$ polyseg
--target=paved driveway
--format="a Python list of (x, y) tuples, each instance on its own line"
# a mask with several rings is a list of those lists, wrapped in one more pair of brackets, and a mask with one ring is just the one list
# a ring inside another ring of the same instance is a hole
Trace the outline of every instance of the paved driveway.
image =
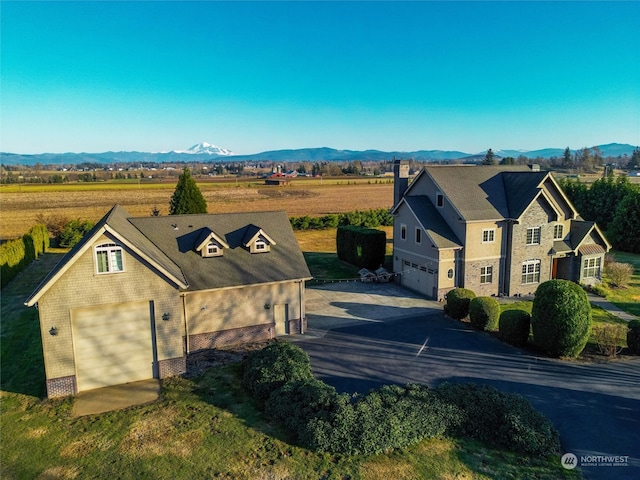
[(586, 364), (534, 357), (484, 334), (471, 330), (465, 324), (443, 317), (440, 304), (415, 297), (394, 286), (354, 284), (331, 284), (309, 290), (310, 301), (307, 307), (308, 333), (295, 341), (309, 353), (317, 376), (341, 391), (364, 393), (383, 384), (416, 382), (434, 386), (445, 381), (489, 383), (503, 391), (522, 394), (551, 419), (560, 432), (564, 450), (579, 456), (629, 456), (627, 467), (583, 466), (585, 477), (592, 479), (640, 479), (640, 359), (598, 364)]

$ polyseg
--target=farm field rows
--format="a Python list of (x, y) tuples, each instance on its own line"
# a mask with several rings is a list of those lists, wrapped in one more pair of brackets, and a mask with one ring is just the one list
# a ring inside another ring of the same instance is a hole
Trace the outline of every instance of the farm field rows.
[[(129, 213), (135, 216), (148, 216), (156, 206), (162, 216), (168, 214), (169, 202), (175, 188), (175, 184), (127, 184), (100, 183), (76, 185), (54, 186), (44, 185), (0, 188), (0, 239), (15, 238), (25, 233), (37, 220), (38, 214), (84, 220), (97, 221), (116, 203), (126, 208)], [(284, 210), (290, 216), (308, 215), (313, 216), (376, 208), (390, 208), (392, 204), (393, 183), (327, 182), (320, 184), (316, 181), (295, 182), (292, 186), (283, 187), (267, 186), (255, 183), (241, 183), (237, 186), (233, 184), (203, 183), (198, 184), (206, 200), (209, 213), (225, 213), (243, 211), (257, 211)]]

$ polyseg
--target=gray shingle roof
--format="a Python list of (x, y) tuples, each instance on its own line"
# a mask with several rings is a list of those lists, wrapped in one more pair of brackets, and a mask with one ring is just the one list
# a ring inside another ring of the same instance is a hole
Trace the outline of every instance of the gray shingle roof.
[[(201, 290), (312, 278), (285, 212), (260, 212), (225, 214), (180, 215), (174, 216), (132, 218), (128, 220), (147, 238), (171, 259), (184, 272), (189, 284), (188, 291)], [(221, 257), (204, 258), (195, 251), (194, 245), (206, 227), (222, 237), (229, 246)], [(268, 253), (251, 254), (243, 243), (248, 230), (257, 227), (261, 229), (275, 241)]]
[(461, 248), (462, 244), (451, 229), (446, 223), (427, 196), (407, 196), (404, 199), (420, 223), (424, 228), (429, 237), (437, 248)]
[(426, 166), (425, 170), (466, 221), (498, 220), (508, 218), (518, 218), (539, 192), (539, 185), (548, 173), (531, 171), (527, 166), (508, 167), (504, 166)]

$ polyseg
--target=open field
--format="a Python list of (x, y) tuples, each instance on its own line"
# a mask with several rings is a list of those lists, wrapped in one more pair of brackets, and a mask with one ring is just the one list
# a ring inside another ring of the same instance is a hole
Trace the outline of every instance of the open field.
[[(168, 215), (169, 202), (175, 188), (175, 183), (144, 183), (140, 185), (133, 183), (81, 183), (83, 184), (0, 186), (0, 239), (15, 238), (25, 233), (36, 222), (37, 215), (65, 217), (69, 219), (85, 219), (96, 222), (117, 202), (135, 216), (148, 216), (156, 206), (162, 215)], [(393, 200), (393, 184), (384, 179), (363, 181), (349, 180), (325, 180), (321, 185), (319, 179), (297, 181), (290, 187), (265, 186), (256, 182), (248, 183), (198, 183), (207, 203), (209, 213), (226, 213), (238, 211), (254, 211), (285, 210), (289, 216), (318, 216), (330, 213), (342, 213), (358, 209), (391, 208)]]

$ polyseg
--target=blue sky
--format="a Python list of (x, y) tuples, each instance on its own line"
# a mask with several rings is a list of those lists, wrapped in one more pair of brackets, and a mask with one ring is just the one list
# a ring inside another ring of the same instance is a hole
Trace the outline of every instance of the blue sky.
[(334, 148), (395, 150), (444, 149), (473, 153), (493, 149), (577, 148), (614, 142), (640, 145), (640, 2), (324, 2), (1, 2), (0, 151), (19, 153), (98, 152), (113, 150), (163, 151), (186, 148), (202, 140), (245, 154), (277, 149), (329, 146)]

